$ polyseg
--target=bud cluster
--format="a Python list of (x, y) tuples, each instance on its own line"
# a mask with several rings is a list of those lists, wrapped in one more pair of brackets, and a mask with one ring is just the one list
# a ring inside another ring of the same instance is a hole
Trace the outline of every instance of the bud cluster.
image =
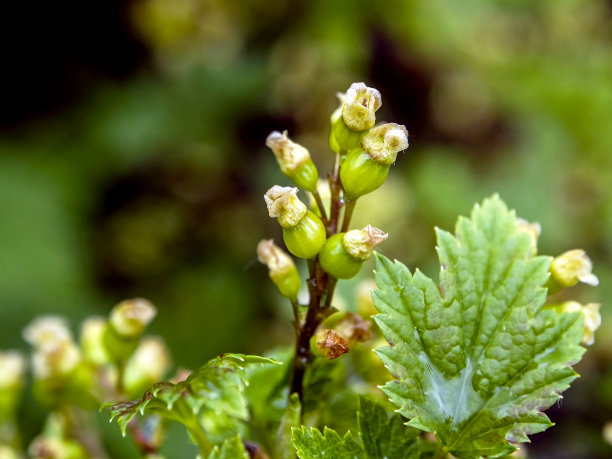
[[(340, 107), (332, 114), (329, 144), (335, 158), (333, 170), (327, 176), (327, 180), (321, 180), (307, 148), (291, 140), (287, 131), (274, 131), (266, 138), (266, 144), (272, 151), (282, 172), (296, 187), (275, 185), (266, 192), (264, 198), (269, 216), (277, 220), (282, 229), (282, 234), (287, 253), (270, 239), (262, 240), (257, 247), (258, 260), (267, 266), (270, 278), (283, 297), (289, 299), (293, 308), (296, 337), (296, 354), (292, 372), (291, 392), (301, 394), (304, 368), (314, 355), (323, 354), (330, 358), (336, 358), (347, 352), (355, 343), (370, 335), (365, 326), (351, 324), (333, 330), (319, 327), (325, 318), (333, 313), (332, 301), (337, 280), (355, 277), (378, 245), (387, 240), (388, 234), (370, 224), (361, 229), (350, 229), (350, 222), (358, 198), (379, 188), (385, 181), (398, 153), (408, 147), (408, 133), (404, 125), (393, 123), (377, 123), (376, 113), (382, 105), (381, 92), (362, 83), (353, 83), (345, 93), (339, 95)], [(296, 266), (290, 255), (308, 260), (309, 276), (306, 283), (309, 296), (308, 304), (299, 306), (298, 299), (302, 283)], [(300, 190), (310, 194), (309, 207), (299, 197)]]

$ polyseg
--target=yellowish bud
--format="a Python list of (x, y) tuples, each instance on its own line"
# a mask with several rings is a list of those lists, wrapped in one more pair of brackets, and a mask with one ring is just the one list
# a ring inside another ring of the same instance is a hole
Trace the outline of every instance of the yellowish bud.
[(353, 83), (343, 97), (341, 97), (343, 103), (342, 110), (342, 118), (347, 127), (354, 131), (364, 131), (373, 127), (376, 120), (375, 113), (380, 107), (382, 103), (380, 92), (376, 89), (368, 87), (360, 81), (359, 83)]
[(604, 425), (602, 432), (603, 439), (610, 445), (612, 445), (612, 421), (607, 421)]
[(343, 238), (343, 245), (347, 253), (356, 259), (363, 261), (367, 260), (370, 257), (373, 250), (388, 238), (388, 234), (377, 228), (368, 225), (361, 230), (353, 230), (346, 232)]
[(394, 163), (399, 152), (408, 148), (408, 132), (405, 126), (394, 123), (387, 123), (372, 128), (363, 138), (361, 142), (362, 149), (375, 161), (381, 164), (390, 165)]
[(143, 387), (147, 387), (156, 382), (162, 381), (170, 367), (171, 361), (169, 352), (163, 340), (158, 337), (145, 337), (141, 342), (134, 353), (127, 362), (124, 379), (124, 384), (128, 392), (135, 392)]
[(81, 346), (85, 359), (97, 365), (102, 365), (109, 362), (110, 358), (104, 344), (104, 335), (107, 324), (106, 318), (101, 317), (90, 317), (83, 321), (81, 325), (80, 340)]
[(117, 334), (125, 338), (135, 338), (141, 335), (144, 331), (146, 327), (153, 319), (157, 313), (155, 307), (147, 300), (140, 298), (128, 300), (123, 301), (114, 307), (109, 316), (109, 322)]
[(307, 149), (300, 145), (290, 140), (288, 136), (288, 132), (286, 130), (281, 133), (278, 131), (274, 131), (266, 138), (266, 144), (273, 152), (283, 173), (289, 175), (296, 171), (301, 166), (311, 159), (310, 155)]
[(73, 339), (72, 334), (63, 318), (55, 316), (43, 316), (37, 318), (25, 328), (23, 333), (24, 339), (34, 347), (34, 352), (32, 356), (32, 371), (36, 379), (43, 380), (53, 378), (61, 378), (70, 374), (77, 366), (81, 360), (80, 352)]
[(599, 310), (601, 305), (597, 303), (590, 303), (583, 305), (574, 301), (571, 301), (564, 303), (559, 307), (562, 312), (580, 312), (583, 316), (583, 335), (582, 344), (587, 345), (592, 345), (594, 342), (594, 332), (598, 329), (601, 324), (601, 316)]
[(257, 249), (258, 260), (269, 268), (269, 276), (280, 292), (285, 297), (293, 300), (297, 298), (301, 285), (301, 281), (296, 267), (291, 257), (279, 247), (275, 244), (273, 239), (259, 241)]
[(598, 279), (592, 272), (592, 263), (590, 259), (582, 249), (575, 249), (566, 252), (555, 258), (552, 263), (550, 269), (553, 280), (562, 288), (574, 286), (579, 282), (585, 283), (589, 285), (595, 286), (599, 283)]
[(23, 383), (23, 378), (25, 370), (25, 359), (18, 351), (0, 351), (0, 391), (7, 389), (13, 389), (21, 387)]
[(537, 222), (532, 223), (518, 217), (517, 222), (517, 229), (521, 232), (527, 233), (530, 237), (532, 250), (532, 255), (535, 255), (537, 252), (537, 242), (539, 237), (541, 233), (541, 225)]
[(284, 187), (276, 185), (267, 191), (264, 197), (270, 218), (278, 218), (280, 225), (284, 228), (292, 228), (297, 226), (307, 214), (308, 210), (305, 204), (301, 202), (297, 196), (298, 188), (294, 187)]

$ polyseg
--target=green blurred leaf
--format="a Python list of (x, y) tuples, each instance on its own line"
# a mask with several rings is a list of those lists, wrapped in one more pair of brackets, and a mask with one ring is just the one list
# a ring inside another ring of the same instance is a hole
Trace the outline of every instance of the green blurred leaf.
[(349, 432), (342, 438), (333, 429), (325, 428), (323, 435), (317, 428), (310, 428), (303, 427), (298, 429), (293, 429), (292, 444), (296, 448), (297, 454), (300, 459), (315, 459), (324, 457), (338, 459), (365, 459), (362, 448), (353, 438), (352, 434)]
[(144, 394), (141, 400), (120, 403), (111, 406), (111, 420), (115, 418), (124, 436), (128, 424), (136, 414), (156, 414), (185, 424), (188, 428), (192, 428), (194, 424), (199, 422), (197, 418), (202, 409), (213, 412), (222, 417), (226, 416), (240, 420), (247, 420), (249, 416), (246, 398), (244, 394), (245, 384), (245, 366), (255, 364), (278, 364), (275, 360), (262, 357), (237, 354), (224, 354), (211, 360), (190, 375), (187, 379), (176, 384), (168, 382), (161, 382), (154, 385)]
[(208, 457), (208, 459), (249, 459), (249, 456), (240, 437), (236, 436), (229, 439), (225, 440), (221, 447), (215, 446), (213, 450)]
[(365, 455), (369, 459), (385, 458), (390, 459), (403, 459), (413, 457), (419, 457), (420, 433), (417, 429), (404, 426), (404, 420), (399, 414), (393, 414), (390, 418), (385, 409), (379, 404), (361, 396), (359, 400), (358, 422)]
[(547, 296), (543, 286), (548, 277), (550, 257), (532, 257), (531, 241), (527, 233), (518, 230), (515, 214), (495, 195), (475, 207), (470, 218), (459, 218), (455, 236), (441, 230), (437, 231), (440, 265), (440, 287), (418, 270), (413, 274), (402, 264), (377, 255), (376, 280), (380, 290), (374, 292), (375, 304), (382, 314), (375, 317), (390, 346), (376, 351), (396, 379), (384, 385), (383, 390), (401, 414), (411, 419), (409, 425), (436, 434), (437, 438), (455, 457), (468, 458), (481, 456), (496, 457), (515, 450), (511, 444), (528, 441), (527, 435), (545, 430), (552, 424), (543, 411), (560, 398), (560, 394), (577, 375), (570, 366), (581, 359), (582, 320), (578, 314), (561, 314), (541, 308)]

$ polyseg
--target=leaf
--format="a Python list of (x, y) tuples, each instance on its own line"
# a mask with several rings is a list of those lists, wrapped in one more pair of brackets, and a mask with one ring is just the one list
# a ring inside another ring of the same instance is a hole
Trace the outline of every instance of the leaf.
[(224, 354), (211, 360), (194, 372), (185, 380), (175, 384), (168, 382), (155, 383), (150, 389), (146, 391), (141, 400), (119, 403), (111, 406), (111, 421), (115, 418), (124, 436), (128, 424), (136, 414), (157, 414), (163, 417), (183, 423), (189, 428), (193, 428), (194, 423), (198, 423), (198, 416), (203, 409), (211, 411), (223, 419), (232, 418), (243, 420), (248, 420), (248, 412), (246, 399), (244, 394), (245, 382), (245, 366), (255, 364), (277, 364), (276, 360), (255, 356), (250, 356), (239, 354)]
[(358, 421), (361, 439), (366, 458), (371, 459), (385, 458), (390, 459), (403, 459), (419, 457), (419, 431), (404, 425), (404, 420), (399, 414), (393, 414), (390, 418), (383, 406), (360, 395), (359, 402)]
[(249, 455), (246, 450), (240, 436), (234, 436), (224, 441), (220, 448), (216, 445), (213, 450), (208, 457), (208, 459), (249, 459)]
[(333, 429), (325, 428), (323, 435), (317, 428), (309, 428), (304, 427), (292, 429), (292, 443), (296, 450), (297, 454), (300, 459), (335, 458), (333, 459), (365, 459), (362, 448), (353, 438), (352, 434), (349, 432), (342, 438)]
[(276, 435), (275, 453), (276, 453), (274, 457), (281, 459), (294, 459), (295, 455), (290, 445), (291, 445), (292, 429), (298, 427), (301, 423), (301, 406), (298, 394), (296, 393), (292, 393), (288, 401), (287, 406)]
[(518, 228), (516, 217), (496, 195), (474, 208), (470, 219), (459, 217), (455, 236), (437, 229), (438, 252), (441, 266), (439, 287), (417, 269), (413, 276), (403, 264), (377, 255), (375, 276), (379, 289), (372, 294), (379, 312), (375, 319), (390, 345), (376, 351), (395, 379), (384, 386), (383, 390), (401, 414), (411, 419), (409, 425), (435, 434), (451, 453), (459, 458), (496, 457), (515, 450), (511, 444), (528, 441), (527, 435), (545, 430), (552, 424), (543, 411), (560, 398), (560, 394), (578, 376), (569, 366), (579, 361), (584, 351), (580, 345), (582, 324), (580, 316), (541, 308), (547, 296), (545, 289), (551, 258), (533, 255), (530, 236)]

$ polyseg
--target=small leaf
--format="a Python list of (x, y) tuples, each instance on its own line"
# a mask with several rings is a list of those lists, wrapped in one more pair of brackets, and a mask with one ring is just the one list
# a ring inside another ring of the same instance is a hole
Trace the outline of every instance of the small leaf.
[(381, 405), (360, 395), (359, 400), (358, 422), (365, 455), (369, 459), (387, 458), (391, 459), (419, 458), (419, 431), (404, 425), (404, 420), (399, 414), (394, 414), (390, 417)]
[(527, 435), (545, 430), (552, 424), (543, 411), (560, 398), (560, 394), (577, 376), (570, 366), (579, 361), (584, 351), (581, 346), (582, 324), (578, 314), (559, 313), (543, 307), (551, 257), (533, 256), (533, 242), (528, 234), (519, 230), (516, 215), (495, 195), (474, 208), (470, 219), (460, 217), (455, 236), (439, 229), (436, 233), (441, 268), (439, 287), (418, 270), (413, 274), (402, 264), (377, 255), (375, 278), (380, 289), (372, 293), (380, 314), (375, 318), (390, 346), (376, 351), (395, 379), (384, 386), (383, 390), (402, 415), (411, 419), (409, 425), (435, 434), (453, 455), (459, 458), (502, 455), (516, 449), (511, 443), (528, 441)]
[(224, 441), (221, 447), (215, 446), (213, 450), (208, 457), (208, 459), (249, 459), (249, 456), (240, 437), (238, 436), (234, 436)]
[(225, 354), (211, 360), (194, 372), (185, 380), (175, 384), (168, 382), (155, 383), (150, 389), (146, 391), (141, 400), (119, 403), (111, 406), (111, 421), (115, 418), (124, 436), (128, 424), (136, 414), (145, 415), (154, 413), (166, 418), (190, 425), (198, 421), (197, 416), (204, 409), (214, 412), (221, 419), (226, 420), (231, 419), (248, 420), (247, 402), (244, 394), (245, 382), (245, 366), (256, 364), (278, 364), (275, 360), (254, 356), (249, 356), (238, 354)]
[(323, 435), (317, 428), (308, 429), (304, 426), (300, 428), (294, 428), (292, 432), (292, 443), (296, 450), (297, 454), (300, 459), (314, 459), (323, 458), (346, 459), (365, 459), (363, 451), (361, 447), (353, 438), (350, 432), (346, 434), (343, 439), (333, 429), (325, 428)]

